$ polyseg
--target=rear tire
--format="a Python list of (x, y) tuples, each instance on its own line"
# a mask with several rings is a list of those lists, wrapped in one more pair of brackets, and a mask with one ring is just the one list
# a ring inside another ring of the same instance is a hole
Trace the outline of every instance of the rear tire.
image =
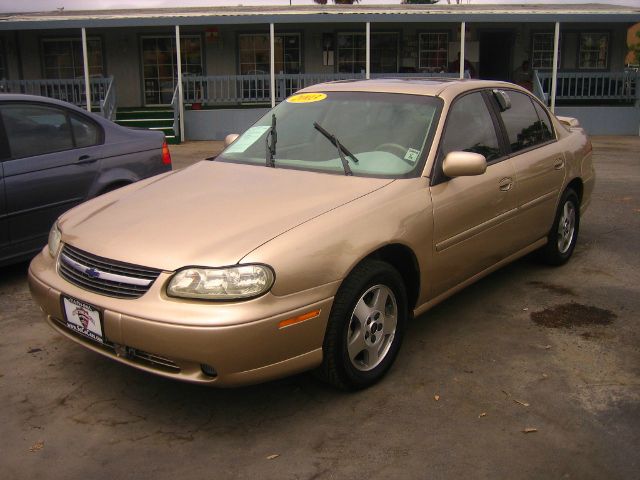
[(578, 237), (580, 218), (578, 197), (574, 190), (569, 188), (563, 194), (559, 203), (553, 225), (548, 236), (548, 241), (546, 245), (540, 249), (539, 254), (541, 261), (549, 265), (558, 266), (567, 262), (573, 253)]
[(323, 362), (317, 373), (321, 379), (343, 390), (357, 390), (369, 387), (381, 379), (390, 368), (396, 357), (402, 341), (407, 315), (407, 298), (405, 286), (399, 273), (387, 263), (376, 260), (365, 260), (355, 268), (342, 284), (334, 300), (323, 344)]

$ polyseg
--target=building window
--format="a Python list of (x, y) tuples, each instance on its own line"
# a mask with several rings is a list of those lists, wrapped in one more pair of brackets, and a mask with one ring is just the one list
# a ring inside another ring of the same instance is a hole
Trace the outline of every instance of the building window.
[(421, 71), (438, 72), (442, 70), (447, 71), (448, 67), (448, 43), (449, 45), (448, 33), (429, 32), (429, 33), (419, 33), (419, 67)]
[[(149, 105), (162, 104), (169, 104), (173, 96), (177, 80), (177, 69), (176, 60), (175, 37), (171, 36), (142, 37), (143, 79), (145, 104)], [(180, 40), (181, 46), (181, 62), (183, 75), (202, 75), (203, 69), (202, 64), (201, 41), (200, 36), (182, 36)]]
[[(266, 74), (270, 72), (270, 42), (268, 34), (241, 34), (239, 37), (239, 49), (240, 75), (257, 74)], [(302, 69), (301, 54), (301, 35), (297, 33), (286, 33), (276, 35), (274, 39), (274, 65), (276, 73), (294, 74), (301, 73)]]
[(8, 74), (5, 57), (4, 44), (2, 39), (0, 39), (0, 80), (6, 79), (8, 78)]
[[(81, 78), (84, 74), (82, 43), (80, 39), (72, 38), (59, 38), (55, 39), (42, 39), (42, 48), (44, 68), (44, 77), (50, 79), (58, 79)], [(101, 38), (87, 38), (88, 62), (90, 76), (103, 76), (104, 72), (104, 66)]]
[(534, 69), (553, 69), (554, 45), (554, 33), (536, 33), (533, 34), (531, 66)]
[(579, 39), (579, 69), (606, 69), (608, 65), (608, 57), (609, 37), (609, 33), (581, 33)]
[[(366, 69), (366, 40), (365, 33), (356, 32), (338, 34), (337, 63), (338, 72), (343, 73), (364, 73)], [(398, 73), (398, 57), (399, 49), (398, 44), (399, 38), (398, 33), (390, 32), (379, 32), (371, 34), (371, 72), (376, 73)]]

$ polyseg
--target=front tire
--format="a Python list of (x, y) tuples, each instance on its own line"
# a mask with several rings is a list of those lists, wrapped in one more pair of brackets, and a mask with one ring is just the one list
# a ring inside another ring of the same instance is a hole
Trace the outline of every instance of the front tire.
[(407, 301), (406, 290), (401, 276), (393, 267), (384, 262), (376, 260), (365, 260), (355, 268), (342, 284), (335, 298), (328, 324), (323, 345), (323, 362), (317, 373), (322, 379), (343, 390), (356, 390), (366, 388), (374, 384), (382, 378), (390, 368), (396, 357), (402, 341), (407, 315)]
[(540, 259), (545, 263), (549, 265), (558, 266), (567, 262), (573, 253), (577, 240), (579, 229), (580, 218), (579, 213), (579, 202), (577, 194), (571, 189), (567, 189), (563, 194), (559, 203), (553, 225), (548, 236), (548, 242), (540, 251)]

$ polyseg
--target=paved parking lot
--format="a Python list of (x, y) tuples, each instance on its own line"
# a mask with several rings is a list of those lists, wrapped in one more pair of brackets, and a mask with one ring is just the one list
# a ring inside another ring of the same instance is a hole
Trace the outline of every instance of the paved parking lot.
[[(386, 380), (366, 391), (353, 394), (338, 393), (305, 374), (272, 383), (234, 390), (217, 390), (177, 383), (133, 370), (88, 351), (54, 333), (43, 321), (28, 292), (24, 264), (0, 270), (0, 478), (173, 478), (292, 479), (409, 478), (636, 479), (640, 470), (640, 254), (640, 137), (603, 137), (594, 139), (598, 181), (592, 205), (582, 222), (579, 242), (573, 260), (562, 268), (541, 267), (528, 257), (495, 273), (413, 321), (397, 361)], [(218, 145), (203, 143), (172, 147), (175, 165), (185, 165), (196, 153), (201, 158)]]

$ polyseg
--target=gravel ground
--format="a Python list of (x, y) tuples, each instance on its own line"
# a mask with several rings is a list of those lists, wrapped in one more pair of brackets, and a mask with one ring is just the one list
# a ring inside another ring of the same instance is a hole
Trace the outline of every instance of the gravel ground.
[[(86, 350), (51, 331), (28, 294), (25, 263), (0, 270), (0, 479), (169, 478), (294, 479), (407, 478), (638, 479), (640, 434), (640, 256), (640, 137), (594, 137), (598, 181), (592, 204), (582, 222), (579, 242), (573, 259), (562, 268), (541, 267), (528, 257), (496, 272), (411, 322), (397, 363), (383, 382), (364, 392), (344, 394), (327, 387), (306, 374), (262, 385), (232, 390), (217, 390), (173, 382), (131, 369)], [(171, 148), (176, 168), (219, 151), (220, 142), (193, 142)]]

